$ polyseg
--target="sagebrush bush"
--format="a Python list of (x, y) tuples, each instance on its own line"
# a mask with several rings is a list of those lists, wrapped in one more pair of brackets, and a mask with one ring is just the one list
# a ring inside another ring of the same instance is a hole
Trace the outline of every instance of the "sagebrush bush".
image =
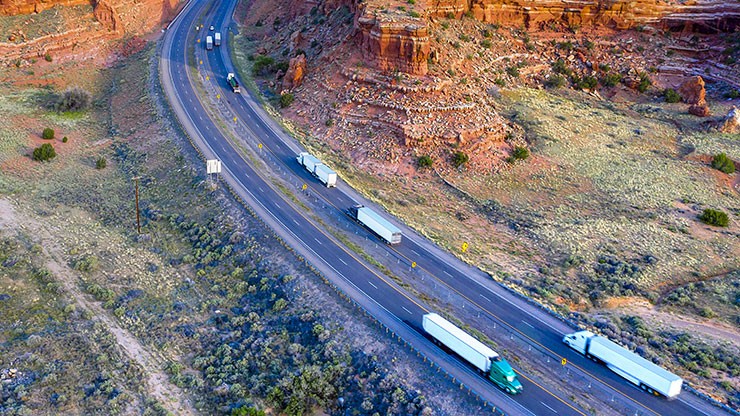
[(55, 135), (55, 131), (51, 128), (48, 128), (48, 127), (44, 129), (42, 133), (42, 139), (49, 140), (50, 140), (54, 139)]
[(419, 167), (425, 168), (426, 167), (431, 167), (433, 164), (433, 159), (428, 155), (424, 155), (420, 157), (419, 157), (417, 162)]
[(34, 149), (32, 157), (34, 161), (47, 161), (56, 157), (56, 152), (51, 144), (46, 143), (35, 149)]
[(712, 167), (723, 172), (727, 174), (733, 174), (735, 171), (735, 166), (733, 161), (724, 153), (721, 153), (714, 156), (712, 163)]
[(107, 164), (107, 161), (105, 157), (99, 157), (96, 162), (96, 169), (100, 169), (99, 170), (106, 168)]
[(291, 105), (294, 101), (295, 97), (292, 93), (285, 93), (280, 96), (280, 107), (282, 108), (286, 108)]
[(664, 93), (665, 101), (668, 103), (677, 103), (681, 100), (681, 96), (673, 89), (669, 88), (665, 90), (664, 89)]
[(511, 156), (510, 161), (513, 162), (517, 160), (524, 160), (528, 158), (529, 156), (529, 151), (527, 148), (520, 146), (516, 146), (513, 150)]
[(86, 110), (91, 102), (91, 94), (87, 91), (77, 86), (66, 89), (62, 94), (55, 105), (55, 109), (59, 112), (78, 111)]
[(453, 163), (455, 167), (460, 167), (469, 161), (469, 157), (466, 153), (462, 152), (456, 152), (453, 156)]
[(698, 217), (701, 221), (709, 225), (717, 226), (722, 227), (726, 227), (729, 223), (729, 218), (726, 213), (721, 211), (709, 208), (704, 210), (702, 214)]

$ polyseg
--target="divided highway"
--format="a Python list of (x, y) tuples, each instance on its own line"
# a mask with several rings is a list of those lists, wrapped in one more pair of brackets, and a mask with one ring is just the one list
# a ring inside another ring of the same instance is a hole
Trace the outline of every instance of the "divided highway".
[[(508, 396), (457, 360), (440, 350), (421, 334), (421, 317), (429, 308), (376, 271), (319, 226), (304, 212), (297, 208), (242, 156), (209, 116), (210, 98), (202, 102), (196, 88), (198, 78), (207, 75), (231, 113), (246, 125), (251, 135), (264, 146), (263, 151), (283, 163), (280, 169), (310, 186), (311, 193), (324, 199), (329, 209), (340, 212), (357, 202), (373, 206), (343, 183), (333, 190), (323, 187), (294, 161), (299, 148), (265, 113), (243, 88), (243, 95), (234, 95), (226, 81), (226, 74), (235, 71), (229, 59), (227, 30), (236, 1), (208, 2), (193, 0), (169, 27), (164, 40), (160, 68), (163, 87), (177, 116), (193, 142), (206, 157), (221, 160), (225, 171), (223, 177), (243, 200), (294, 249), (372, 314), (490, 403), (494, 403), (508, 414), (563, 415), (589, 413), (566, 398), (562, 398), (540, 386), (525, 373), (521, 373), (524, 392), (517, 396)], [(490, 317), (557, 361), (564, 356), (575, 370), (587, 373), (597, 382), (606, 384), (623, 400), (629, 400), (639, 415), (687, 415), (710, 414), (695, 407), (696, 398), (683, 398), (671, 402), (647, 395), (604, 367), (593, 363), (566, 347), (561, 341), (563, 333), (574, 332), (572, 328), (496, 284), (478, 270), (468, 266), (401, 224), (396, 224), (404, 231), (404, 240), (398, 247), (383, 246), (390, 254), (402, 260), (403, 268), (415, 261), (423, 273), (435, 279)], [(205, 53), (202, 43), (197, 42), (212, 23), (227, 39), (221, 47)], [(208, 19), (203, 21), (205, 28), (197, 31), (196, 26), (204, 12)], [(369, 234), (363, 229), (358, 229), (359, 234)], [(718, 414), (720, 409), (712, 409), (712, 414)]]

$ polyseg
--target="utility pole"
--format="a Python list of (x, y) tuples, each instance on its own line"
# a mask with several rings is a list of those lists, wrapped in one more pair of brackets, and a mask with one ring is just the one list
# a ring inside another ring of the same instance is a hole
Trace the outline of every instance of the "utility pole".
[(134, 180), (135, 184), (135, 194), (136, 212), (137, 228), (138, 234), (141, 234), (140, 214), (139, 203), (139, 179), (141, 179), (141, 177), (137, 176), (131, 179)]

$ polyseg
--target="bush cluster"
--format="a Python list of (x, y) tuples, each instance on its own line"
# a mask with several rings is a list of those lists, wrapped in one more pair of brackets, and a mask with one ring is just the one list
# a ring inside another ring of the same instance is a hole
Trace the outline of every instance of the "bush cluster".
[(293, 94), (291, 93), (285, 93), (280, 95), (280, 107), (282, 108), (286, 108), (292, 104), (294, 102), (295, 98)]
[(735, 166), (733, 161), (724, 153), (720, 153), (715, 155), (712, 162), (712, 167), (723, 172), (727, 174), (733, 174), (735, 171)]
[(75, 86), (64, 91), (58, 99), (55, 105), (55, 109), (59, 112), (80, 111), (87, 109), (91, 102), (91, 94), (87, 91), (77, 86)]
[(54, 139), (55, 135), (55, 131), (51, 128), (48, 128), (48, 127), (44, 129), (42, 133), (42, 139), (49, 140), (50, 140)]
[(677, 103), (681, 101), (681, 97), (674, 89), (670, 88), (664, 90), (664, 97), (666, 102), (669, 103)]
[(520, 146), (516, 146), (513, 150), (511, 155), (508, 159), (510, 163), (512, 163), (518, 160), (524, 160), (528, 158), (529, 156), (529, 151), (526, 147)]
[(699, 217), (701, 221), (709, 225), (715, 226), (724, 227), (728, 226), (729, 222), (729, 218), (726, 213), (718, 210), (707, 208), (703, 212)]
[(419, 167), (423, 168), (430, 167), (433, 165), (433, 159), (428, 155), (424, 155), (419, 157), (417, 162)]
[(465, 153), (460, 151), (453, 154), (453, 158), (452, 161), (454, 166), (459, 168), (465, 164), (469, 161), (469, 156)]
[(51, 144), (45, 143), (39, 147), (33, 150), (32, 156), (33, 160), (42, 162), (50, 160), (56, 157), (56, 153), (54, 148)]

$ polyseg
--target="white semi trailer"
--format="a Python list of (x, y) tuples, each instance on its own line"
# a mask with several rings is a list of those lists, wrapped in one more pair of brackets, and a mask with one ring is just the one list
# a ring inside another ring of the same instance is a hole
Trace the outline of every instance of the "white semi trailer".
[(212, 50), (213, 48), (213, 40), (212, 36), (208, 35), (206, 38), (206, 50)]
[(397, 244), (401, 242), (402, 235), (400, 230), (395, 226), (369, 208), (362, 205), (356, 205), (348, 210), (349, 215), (384, 240), (389, 244)]
[(604, 337), (596, 335), (589, 331), (580, 331), (564, 336), (563, 342), (586, 357), (605, 364), (612, 371), (644, 390), (655, 395), (662, 395), (668, 398), (675, 398), (681, 391), (683, 381), (680, 377), (660, 367)]
[(328, 187), (336, 187), (337, 179), (337, 174), (332, 169), (325, 165), (317, 158), (306, 152), (303, 152), (297, 155), (296, 159), (303, 167), (317, 178)]
[(509, 363), (493, 350), (436, 313), (430, 313), (423, 316), (423, 329), (435, 340), (457, 354), (476, 368), (501, 388), (511, 394), (521, 393), (523, 387)]
[(221, 33), (219, 32), (215, 32), (214, 35), (214, 43), (217, 47), (221, 45)]

